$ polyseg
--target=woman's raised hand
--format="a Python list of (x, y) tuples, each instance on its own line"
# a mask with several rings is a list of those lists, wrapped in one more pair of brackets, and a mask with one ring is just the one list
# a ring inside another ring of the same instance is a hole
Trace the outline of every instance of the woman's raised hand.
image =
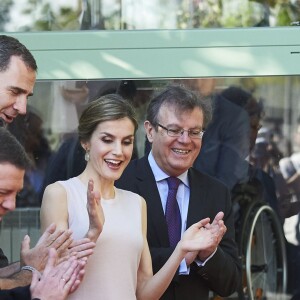
[(92, 179), (90, 179), (88, 183), (87, 196), (87, 208), (89, 216), (90, 225), (89, 230), (87, 234), (87, 236), (91, 241), (96, 242), (97, 239), (102, 231), (105, 220), (105, 219), (103, 211), (101, 204), (101, 197), (99, 192), (98, 191), (94, 191), (94, 183)]

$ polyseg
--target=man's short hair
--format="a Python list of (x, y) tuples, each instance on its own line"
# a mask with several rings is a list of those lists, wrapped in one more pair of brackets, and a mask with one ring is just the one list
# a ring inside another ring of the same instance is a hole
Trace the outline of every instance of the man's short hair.
[(29, 50), (21, 43), (15, 38), (10, 36), (4, 35), (0, 35), (0, 72), (4, 72), (9, 67), (10, 61), (12, 56), (15, 56), (20, 57), (26, 66), (34, 71), (37, 71), (37, 65), (35, 60), (33, 56)]
[(182, 112), (191, 111), (197, 107), (202, 111), (204, 120), (204, 128), (206, 128), (212, 117), (212, 110), (211, 103), (205, 99), (198, 93), (189, 89), (185, 86), (181, 84), (169, 84), (163, 89), (156, 92), (153, 96), (149, 104), (147, 111), (147, 115), (146, 119), (153, 125), (157, 125), (159, 122), (158, 117), (161, 106), (174, 106), (178, 112)]
[(0, 131), (0, 163), (2, 164), (7, 163), (11, 164), (20, 169), (24, 170), (31, 166), (31, 162), (25, 151), (23, 147), (18, 141), (8, 130), (1, 126)]

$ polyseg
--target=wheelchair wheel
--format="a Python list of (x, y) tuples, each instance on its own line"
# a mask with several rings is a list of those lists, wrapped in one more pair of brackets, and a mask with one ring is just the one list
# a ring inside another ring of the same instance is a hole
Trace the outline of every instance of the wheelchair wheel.
[(261, 205), (259, 206), (253, 206), (245, 220), (245, 225), (243, 233), (243, 238), (245, 247), (243, 252), (244, 256), (245, 264), (246, 289), (244, 289), (244, 294), (246, 299), (279, 299), (286, 292), (287, 276), (287, 268), (285, 244), (281, 225), (275, 212), (269, 205)]

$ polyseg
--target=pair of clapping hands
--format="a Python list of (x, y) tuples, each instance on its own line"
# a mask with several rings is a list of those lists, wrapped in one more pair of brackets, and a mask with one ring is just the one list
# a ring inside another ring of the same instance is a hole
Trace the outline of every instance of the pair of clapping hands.
[(51, 224), (45, 231), (34, 248), (30, 249), (30, 240), (29, 236), (25, 236), (21, 247), (21, 267), (26, 270), (32, 269), (33, 273), (31, 289), (32, 298), (41, 298), (44, 300), (56, 299), (55, 300), (65, 299), (66, 296), (76, 290), (84, 276), (84, 269), (88, 257), (92, 254), (95, 243), (86, 238), (80, 240), (74, 241), (71, 236), (72, 234), (71, 230), (56, 230), (56, 224)]
[(224, 214), (223, 212), (218, 212), (213, 221), (210, 224), (210, 218), (206, 218), (194, 224), (187, 229), (184, 234), (180, 242), (181, 244), (181, 249), (186, 252), (185, 258), (188, 265), (190, 265), (196, 258), (203, 262), (215, 252), (225, 233), (227, 229), (225, 225), (223, 220)]

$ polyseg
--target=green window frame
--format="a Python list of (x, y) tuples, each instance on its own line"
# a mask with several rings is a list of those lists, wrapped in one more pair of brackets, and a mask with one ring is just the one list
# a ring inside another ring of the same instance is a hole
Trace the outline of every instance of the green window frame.
[(46, 32), (20, 33), (13, 34), (31, 50), (37, 61), (39, 69), (37, 80), (70, 79), (84, 80), (89, 79), (129, 79), (203, 77), (252, 76), (296, 75), (300, 73), (300, 43), (298, 27), (284, 28), (254, 28), (232, 29), (168, 30), (111, 31)]

